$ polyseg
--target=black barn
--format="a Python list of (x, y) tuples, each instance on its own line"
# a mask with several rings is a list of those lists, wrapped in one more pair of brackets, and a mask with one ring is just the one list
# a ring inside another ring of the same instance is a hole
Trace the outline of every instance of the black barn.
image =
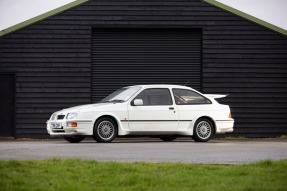
[(43, 138), (47, 137), (45, 123), (52, 113), (63, 108), (99, 101), (106, 95), (123, 86), (139, 84), (177, 84), (190, 86), (204, 93), (212, 93), (229, 94), (228, 98), (220, 99), (221, 103), (229, 104), (236, 122), (234, 135), (241, 135), (253, 137), (279, 136), (287, 133), (287, 41), (286, 34), (278, 32), (206, 2), (198, 0), (161, 0), (157, 1), (147, 0), (95, 0), (73, 7), (0, 37), (0, 118), (2, 123), (0, 127), (0, 136)]

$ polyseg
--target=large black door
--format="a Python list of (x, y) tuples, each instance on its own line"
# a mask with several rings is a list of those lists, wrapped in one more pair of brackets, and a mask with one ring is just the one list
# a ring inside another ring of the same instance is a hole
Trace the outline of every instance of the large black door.
[(13, 108), (14, 102), (14, 97), (13, 93), (14, 87), (14, 80), (13, 75), (4, 74), (0, 74), (0, 119), (1, 123), (0, 128), (0, 136), (11, 137), (9, 136), (14, 136), (14, 112)]
[(144, 84), (173, 84), (182, 85), (186, 84), (198, 90), (201, 90), (201, 29), (168, 29), (164, 28), (160, 29), (100, 29), (96, 28), (93, 30), (92, 47), (92, 102), (98, 101), (120, 87), (131, 85)]

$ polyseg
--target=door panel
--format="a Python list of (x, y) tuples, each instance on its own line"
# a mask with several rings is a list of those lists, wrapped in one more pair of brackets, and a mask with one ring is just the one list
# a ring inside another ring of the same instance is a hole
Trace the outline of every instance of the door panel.
[(167, 88), (147, 88), (137, 95), (135, 99), (141, 99), (143, 104), (144, 105), (138, 106), (131, 106), (134, 104), (129, 104), (129, 126), (131, 130), (138, 131), (175, 131), (178, 126), (178, 115), (173, 104), (170, 90)]
[(0, 128), (0, 136), (8, 137), (13, 136), (13, 130), (14, 112), (13, 108), (14, 102), (14, 97), (13, 92), (14, 84), (13, 75), (4, 74), (0, 74), (0, 119), (1, 123)]
[(168, 109), (175, 106), (129, 106), (129, 126), (131, 130), (138, 131), (173, 131), (177, 130), (178, 124), (178, 115), (176, 111)]

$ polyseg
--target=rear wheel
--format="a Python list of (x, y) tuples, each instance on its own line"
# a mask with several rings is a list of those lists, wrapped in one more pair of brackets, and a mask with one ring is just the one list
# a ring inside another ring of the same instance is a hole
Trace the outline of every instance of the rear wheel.
[(93, 138), (98, 142), (110, 142), (114, 140), (114, 139), (117, 135), (117, 126), (115, 121), (110, 118), (105, 117), (100, 119), (95, 123), (93, 133)]
[(64, 137), (65, 140), (71, 143), (78, 143), (82, 141), (85, 137), (83, 136), (77, 136), (73, 137)]
[(175, 136), (167, 136), (163, 137), (160, 137), (160, 139), (166, 142), (170, 142), (174, 141), (177, 137)]
[(214, 128), (213, 124), (209, 120), (205, 118), (200, 118), (202, 119), (197, 120), (194, 126), (193, 139), (198, 142), (205, 142), (209, 141), (212, 137), (214, 133)]

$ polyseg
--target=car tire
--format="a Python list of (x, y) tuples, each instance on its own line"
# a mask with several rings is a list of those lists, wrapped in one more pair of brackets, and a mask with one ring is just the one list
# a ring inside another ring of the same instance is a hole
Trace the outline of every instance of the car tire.
[(100, 119), (95, 123), (93, 131), (93, 138), (98, 142), (106, 142), (104, 143), (112, 142), (117, 135), (117, 126), (116, 122), (113, 119), (105, 117)]
[(85, 137), (83, 136), (77, 136), (73, 137), (64, 137), (65, 140), (71, 143), (78, 143), (82, 141)]
[(172, 142), (173, 141), (178, 137), (174, 136), (167, 136), (163, 137), (160, 137), (161, 140), (167, 142)]
[(210, 120), (205, 118), (202, 118), (197, 120), (194, 126), (193, 134), (192, 138), (197, 142), (206, 142), (210, 140), (213, 136), (214, 132), (214, 128), (213, 124)]

